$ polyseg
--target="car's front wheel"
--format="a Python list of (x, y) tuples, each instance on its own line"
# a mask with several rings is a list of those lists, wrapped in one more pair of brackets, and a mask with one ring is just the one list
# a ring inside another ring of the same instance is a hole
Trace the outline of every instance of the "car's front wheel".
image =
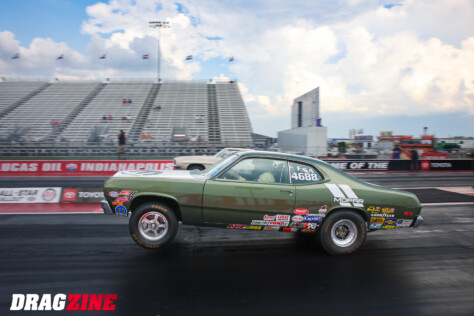
[(153, 202), (140, 205), (137, 209), (133, 211), (129, 223), (130, 234), (137, 244), (148, 249), (162, 249), (170, 244), (176, 235), (178, 230), (178, 221), (176, 216), (172, 209), (165, 204)]
[(338, 211), (327, 218), (324, 222), (319, 232), (320, 241), (325, 251), (332, 255), (347, 255), (355, 252), (360, 249), (366, 239), (367, 231), (367, 227), (366, 223), (360, 215), (351, 211)]

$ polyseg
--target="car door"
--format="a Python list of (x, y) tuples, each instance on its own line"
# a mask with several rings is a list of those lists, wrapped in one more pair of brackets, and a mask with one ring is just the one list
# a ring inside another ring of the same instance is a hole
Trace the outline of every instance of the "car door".
[(295, 187), (295, 193), (297, 197), (297, 201), (295, 203), (295, 209), (299, 209), (301, 213), (305, 213), (304, 220), (310, 223), (315, 223), (318, 227), (326, 215), (328, 210), (333, 203), (333, 196), (328, 188), (326, 182), (319, 171), (313, 166), (299, 162), (290, 161), (289, 166), (291, 182)]
[(289, 226), (290, 217), (293, 213), (295, 200), (295, 187), (289, 183), (288, 162), (285, 160), (249, 157), (239, 161), (213, 179), (206, 181), (203, 194), (203, 221), (208, 224), (218, 224), (255, 225), (257, 229), (263, 229), (263, 226)]

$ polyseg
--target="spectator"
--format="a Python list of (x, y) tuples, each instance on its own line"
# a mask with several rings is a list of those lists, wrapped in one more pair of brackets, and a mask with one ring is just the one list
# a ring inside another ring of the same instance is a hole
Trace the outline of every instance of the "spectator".
[(141, 142), (143, 142), (145, 140), (146, 136), (144, 133), (141, 133), (140, 138)]
[(415, 171), (415, 172), (419, 170), (418, 163), (418, 153), (415, 149), (411, 149), (410, 151), (411, 157), (411, 171)]
[(168, 138), (166, 136), (164, 137), (163, 137), (162, 141), (162, 145), (165, 146), (166, 146), (167, 142), (168, 142)]
[(127, 100), (125, 99), (123, 99), (122, 102), (122, 104), (127, 104)]
[(105, 120), (103, 121), (107, 120), (107, 116), (104, 114), (102, 118), (102, 120)]
[(127, 123), (131, 123), (132, 121), (131, 117), (130, 116), (126, 116)]
[(147, 134), (147, 139), (151, 140), (152, 139), (152, 135), (150, 134), (151, 133)]
[(148, 118), (146, 122), (146, 123), (145, 127), (146, 125), (146, 129), (147, 128), (151, 127), (151, 122)]
[(401, 149), (397, 146), (399, 145), (396, 145), (393, 151), (392, 158), (393, 159), (400, 159)]
[(113, 120), (112, 115), (108, 115), (108, 120), (112, 120), (112, 118)]
[(125, 120), (127, 120), (127, 118), (128, 117), (124, 116), (120, 119)]
[(128, 104), (132, 104), (132, 100), (130, 99), (128, 99)]
[(122, 130), (120, 130), (120, 132), (118, 135), (118, 142), (119, 146), (118, 157), (120, 159), (124, 159), (125, 157), (125, 153), (126, 137), (125, 132)]

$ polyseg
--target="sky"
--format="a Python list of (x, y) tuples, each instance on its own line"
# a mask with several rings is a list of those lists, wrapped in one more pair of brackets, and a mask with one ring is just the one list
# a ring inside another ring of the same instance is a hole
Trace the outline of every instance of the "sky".
[[(362, 130), (367, 135), (379, 135), (380, 131), (391, 131), (398, 135), (421, 135), (424, 127), (437, 137), (474, 136), (474, 0), (291, 0), (197, 0), (170, 1), (150, 0), (0, 0), (0, 77), (45, 78), (85, 78), (102, 80), (106, 78), (157, 78), (158, 31), (161, 39), (161, 77), (165, 79), (230, 79), (238, 82), (254, 132), (275, 137), (279, 131), (291, 128), (291, 105), (295, 98), (320, 86), (320, 112), (323, 125), (328, 127), (328, 137), (347, 138), (351, 129)], [(158, 30), (149, 27), (149, 21), (169, 21), (170, 28)], [(150, 59), (142, 59), (143, 54), (148, 54)], [(12, 59), (18, 53), (20, 58)], [(192, 54), (192, 60), (185, 59)]]

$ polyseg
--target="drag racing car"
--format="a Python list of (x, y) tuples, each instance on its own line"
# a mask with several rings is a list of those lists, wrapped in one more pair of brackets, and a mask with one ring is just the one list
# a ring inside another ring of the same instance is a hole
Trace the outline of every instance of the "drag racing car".
[(161, 249), (168, 246), (177, 234), (179, 222), (188, 225), (216, 227), (241, 230), (295, 232), (312, 236), (331, 255), (344, 255), (356, 252), (363, 245), (368, 231), (415, 228), (422, 224), (421, 206), (416, 196), (412, 193), (386, 188), (363, 182), (320, 160), (296, 155), (255, 151), (235, 153), (203, 171), (174, 170), (164, 171), (120, 171), (104, 183), (104, 194), (107, 199), (102, 201), (103, 213), (129, 216), (129, 233), (137, 244), (148, 249)]
[(252, 149), (240, 148), (224, 148), (216, 154), (212, 156), (181, 156), (173, 158), (173, 165), (175, 169), (190, 170), (203, 170), (223, 159), (228, 157), (234, 153), (241, 151), (248, 151)]

